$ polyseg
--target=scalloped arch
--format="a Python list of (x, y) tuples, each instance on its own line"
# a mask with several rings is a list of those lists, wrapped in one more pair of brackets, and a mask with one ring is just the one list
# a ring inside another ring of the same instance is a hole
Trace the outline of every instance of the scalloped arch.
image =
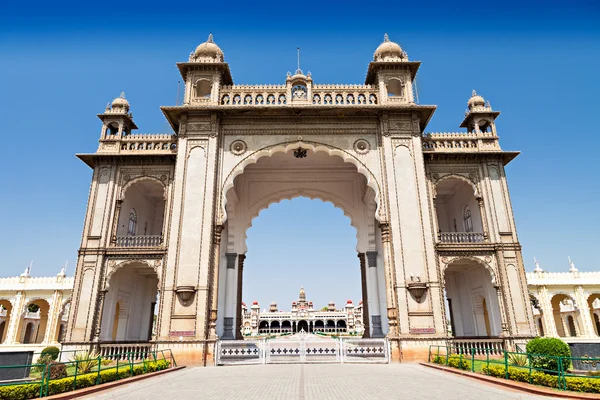
[(119, 200), (124, 200), (125, 198), (126, 191), (134, 184), (147, 180), (153, 181), (159, 183), (163, 188), (163, 197), (166, 198), (166, 194), (167, 186), (159, 179), (155, 177), (144, 175), (146, 176), (141, 176), (134, 178), (130, 180), (122, 186), (120, 193)]
[(277, 153), (287, 153), (295, 149), (299, 146), (315, 152), (324, 152), (331, 156), (338, 156), (345, 162), (353, 164), (357, 169), (358, 173), (362, 174), (367, 179), (367, 186), (371, 188), (375, 193), (375, 202), (377, 206), (375, 216), (381, 223), (380, 214), (381, 210), (380, 197), (381, 192), (378, 181), (373, 173), (358, 159), (346, 151), (327, 144), (317, 142), (301, 140), (289, 141), (267, 146), (251, 153), (236, 164), (229, 173), (224, 181), (221, 192), (221, 203), (219, 211), (219, 219), (218, 224), (223, 224), (227, 219), (227, 213), (226, 208), (228, 191), (234, 187), (234, 179), (243, 172), (248, 165), (256, 163), (260, 159), (264, 157), (270, 157)]
[(591, 292), (586, 296), (586, 303), (589, 303), (589, 299), (593, 296), (598, 296), (599, 300), (600, 298), (600, 290), (596, 290)]
[[(33, 303), (37, 301), (43, 301), (46, 303), (47, 307), (46, 314), (49, 312), (50, 308), (50, 303), (51, 299), (38, 296), (34, 297), (30, 299), (26, 298), (24, 303), (22, 312), (21, 313), (22, 316), (26, 313), (29, 306)], [(39, 309), (42, 309), (41, 305)]]
[(462, 181), (466, 183), (472, 187), (474, 196), (477, 198), (481, 197), (477, 184), (470, 179), (464, 176), (456, 174), (448, 174), (450, 175), (445, 175), (436, 181), (435, 186), (437, 191), (437, 187), (442, 181), (450, 179), (456, 179)]
[(242, 241), (244, 244), (244, 250), (247, 251), (246, 241), (248, 229), (252, 227), (252, 221), (259, 216), (261, 211), (269, 208), (272, 204), (279, 203), (284, 200), (292, 200), (299, 197), (306, 197), (312, 200), (318, 199), (326, 203), (330, 203), (336, 208), (340, 209), (343, 213), (350, 221), (350, 225), (356, 230), (357, 246), (358, 248), (360, 241), (359, 235), (360, 233), (359, 227), (356, 223), (352, 215), (348, 210), (353, 208), (348, 206), (344, 200), (338, 196), (319, 190), (304, 190), (300, 193), (297, 189), (287, 189), (282, 191), (270, 194), (256, 201), (252, 206), (252, 212), (250, 215), (249, 221), (244, 228), (242, 236)]
[(0, 301), (5, 301), (9, 303), (11, 308), (10, 312), (11, 311), (12, 313), (12, 309), (14, 308), (14, 303), (11, 298), (5, 297), (0, 297)]
[(126, 266), (133, 264), (143, 264), (147, 267), (152, 269), (156, 274), (159, 281), (158, 287), (160, 287), (161, 278), (156, 267), (152, 265), (145, 260), (127, 260), (120, 263), (113, 267), (111, 271), (107, 273), (104, 282), (104, 290), (108, 290), (110, 287), (110, 281), (112, 277), (117, 271)]
[(462, 261), (467, 260), (472, 261), (479, 264), (485, 268), (489, 273), (491, 277), (491, 281), (492, 285), (496, 286), (496, 273), (491, 265), (476, 257), (466, 256), (460, 256), (452, 260), (443, 268), (442, 272), (442, 276), (444, 280), (444, 286), (445, 284), (445, 275), (446, 271), (450, 266), (458, 261)]

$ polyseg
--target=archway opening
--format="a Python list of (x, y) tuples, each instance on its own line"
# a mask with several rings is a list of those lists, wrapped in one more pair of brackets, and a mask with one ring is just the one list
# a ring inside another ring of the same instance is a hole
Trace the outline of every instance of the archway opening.
[(581, 325), (579, 319), (580, 310), (574, 299), (570, 296), (566, 294), (555, 294), (551, 299), (552, 310), (557, 332), (560, 337), (571, 337), (578, 336), (579, 328)]
[(152, 179), (141, 179), (126, 187), (121, 205), (117, 230), (116, 235), (116, 245), (122, 247), (143, 247), (158, 246), (162, 244), (163, 236), (163, 227), (165, 207), (164, 190), (164, 186), (156, 180)]
[[(384, 335), (381, 328), (387, 321), (378, 310), (386, 308), (381, 240), (376, 219), (376, 197), (363, 174), (359, 173), (356, 166), (324, 151), (298, 148), (292, 151), (277, 152), (246, 166), (242, 173), (236, 176), (233, 187), (228, 191), (226, 204), (227, 218), (222, 237), (219, 282), (219, 303), (219, 318), (223, 315), (216, 331), (222, 339), (230, 339), (239, 332), (246, 322), (235, 316), (238, 312), (251, 322), (254, 336), (267, 329), (272, 333), (300, 332), (303, 326), (299, 321), (306, 321), (305, 332), (331, 332), (342, 331), (354, 335), (362, 334), (366, 325), (361, 319), (369, 316), (363, 297), (367, 300), (372, 316), (376, 316), (380, 335)], [(249, 314), (237, 309), (242, 299), (254, 301)], [(344, 321), (341, 327), (324, 328), (327, 319)], [(261, 325), (261, 319), (279, 321), (279, 327)], [(275, 299), (282, 307), (274, 309), (265, 306)], [(337, 299), (331, 308), (327, 301), (331, 298)], [(290, 321), (289, 325), (282, 326), (283, 321)]]
[(588, 298), (588, 307), (591, 318), (592, 316), (592, 321), (594, 326), (595, 334), (600, 337), (600, 293), (592, 293)]
[(436, 194), (435, 203), (438, 226), (438, 240), (442, 242), (461, 243), (468, 242), (482, 242), (484, 239), (482, 219), (479, 208), (479, 204), (476, 198), (473, 186), (462, 180), (457, 178), (447, 178), (440, 181), (436, 186)]
[(448, 265), (444, 273), (446, 300), (453, 336), (458, 338), (465, 337), (498, 337), (502, 332), (500, 312), (495, 288), (492, 281), (492, 277), (486, 268), (478, 262), (470, 259), (459, 259)]
[(12, 310), (12, 305), (9, 300), (4, 300), (0, 300), (0, 344), (5, 342), (8, 334), (8, 327), (10, 322)]
[(151, 340), (154, 321), (154, 314), (158, 290), (158, 278), (154, 269), (142, 262), (133, 262), (119, 268), (109, 279), (108, 290), (105, 297), (104, 310), (102, 317), (101, 332), (100, 340), (104, 342), (142, 342)]
[(43, 299), (35, 299), (27, 302), (23, 313), (21, 319), (18, 330), (20, 339), (20, 343), (25, 343), (29, 344), (36, 343), (41, 343), (44, 341), (48, 324), (49, 309), (50, 309), (49, 303)]

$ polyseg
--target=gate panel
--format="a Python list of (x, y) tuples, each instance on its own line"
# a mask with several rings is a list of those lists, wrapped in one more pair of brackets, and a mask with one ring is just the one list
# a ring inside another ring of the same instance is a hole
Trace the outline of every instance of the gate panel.
[(305, 363), (337, 363), (341, 362), (340, 344), (340, 340), (332, 339), (318, 339), (314, 340), (305, 340)]
[(231, 341), (217, 341), (215, 346), (216, 362), (217, 365), (232, 365), (255, 364), (264, 364), (264, 351), (265, 343), (262, 341), (253, 341), (233, 340)]
[(389, 348), (387, 340), (388, 339), (382, 338), (380, 339), (344, 339), (342, 342), (342, 358), (344, 363), (389, 363)]
[(271, 340), (267, 341), (266, 354), (266, 362), (275, 364), (280, 363), (304, 363), (304, 341), (300, 340), (289, 340), (285, 339), (283, 340)]

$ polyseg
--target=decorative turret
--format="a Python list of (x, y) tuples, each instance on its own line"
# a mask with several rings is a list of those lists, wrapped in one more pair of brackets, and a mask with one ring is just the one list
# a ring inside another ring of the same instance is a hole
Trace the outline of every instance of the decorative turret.
[(271, 302), (270, 305), (269, 312), (277, 312), (278, 310), (276, 302)]
[(212, 62), (224, 62), (224, 54), (220, 47), (215, 44), (213, 40), (213, 36), (211, 32), (208, 37), (207, 41), (199, 45), (194, 52), (190, 53), (189, 62), (211, 63)]
[(486, 103), (483, 97), (477, 94), (474, 89), (470, 98), (467, 103), (468, 109), (465, 114), (465, 118), (459, 127), (467, 128), (468, 132), (481, 133), (489, 133), (494, 136), (496, 135), (495, 120), (501, 113), (493, 110), (489, 102)]
[(332, 312), (336, 310), (335, 307), (335, 303), (332, 301), (331, 300), (328, 304), (328, 308), (327, 306), (328, 311)]
[(111, 104), (106, 107), (104, 113), (97, 115), (103, 122), (101, 134), (101, 139), (109, 139), (121, 136), (126, 136), (130, 134), (132, 130), (138, 128), (136, 124), (134, 123), (132, 114), (130, 111), (130, 105), (123, 91), (120, 96), (114, 99)]
[(543, 268), (542, 270), (536, 258), (534, 256), (534, 262), (535, 266), (534, 273), (538, 274), (539, 275), (543, 273)]
[(569, 265), (570, 267), (569, 272), (574, 273), (578, 273), (579, 271), (575, 266), (575, 265), (572, 261), (569, 255), (568, 259), (569, 261)]
[(397, 43), (390, 41), (389, 37), (387, 33), (385, 33), (383, 42), (379, 45), (375, 52), (373, 57), (374, 61), (385, 62), (389, 62), (408, 61), (408, 57), (406, 52), (402, 50), (402, 48)]

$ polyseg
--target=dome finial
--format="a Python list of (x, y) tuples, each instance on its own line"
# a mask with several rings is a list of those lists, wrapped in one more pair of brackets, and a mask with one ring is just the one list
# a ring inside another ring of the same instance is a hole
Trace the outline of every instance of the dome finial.
[(126, 93), (122, 92), (121, 91), (120, 98), (125, 99), (125, 94)]
[(569, 255), (568, 257), (570, 268), (569, 272), (578, 272), (578, 270), (575, 266), (570, 257)]
[(535, 267), (534, 272), (543, 272), (543, 271), (540, 266), (535, 256), (534, 259)]
[(477, 94), (475, 90), (472, 90), (472, 96), (470, 97), (474, 97), (478, 95)]
[(213, 37), (212, 33), (209, 33), (208, 39), (207, 42), (209, 43), (213, 43)]
[(386, 32), (384, 35), (384, 42), (388, 42), (390, 41), (389, 36)]

